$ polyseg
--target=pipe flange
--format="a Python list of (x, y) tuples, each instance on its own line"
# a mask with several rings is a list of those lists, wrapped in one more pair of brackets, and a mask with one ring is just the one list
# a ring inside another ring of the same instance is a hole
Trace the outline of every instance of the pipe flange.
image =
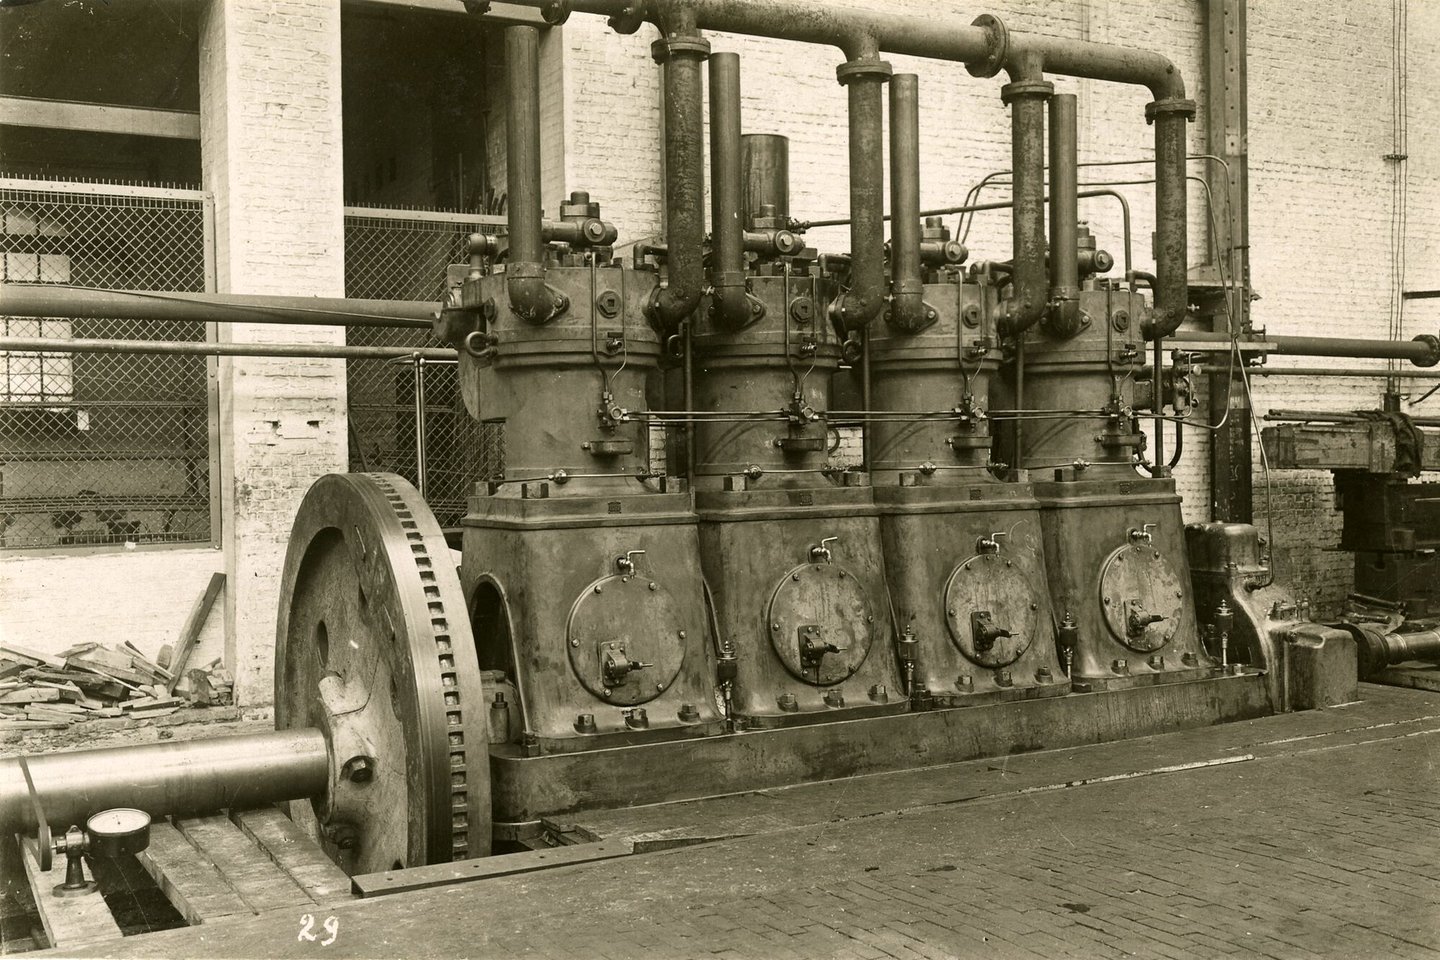
[(1412, 360), (1413, 365), (1420, 367), (1434, 367), (1440, 360), (1440, 339), (1432, 335), (1418, 335), (1411, 340), (1424, 343), (1430, 348), (1430, 356), (1422, 360)]
[(1000, 72), (1009, 54), (1009, 30), (1000, 19), (990, 14), (982, 14), (972, 21), (972, 26), (983, 29), (986, 33), (986, 53), (983, 59), (964, 63), (965, 68), (970, 75), (981, 78), (992, 78)]
[(711, 47), (708, 41), (698, 36), (677, 36), (662, 38), (653, 42), (651, 47), (652, 57), (656, 63), (665, 63), (676, 58), (690, 57), (700, 61), (706, 60), (710, 55)]
[(644, 0), (632, 0), (625, 5), (623, 10), (607, 18), (607, 25), (616, 32), (625, 35), (631, 35), (638, 31), (646, 21), (647, 6)]
[(1016, 100), (1033, 98), (1038, 99), (1048, 99), (1054, 94), (1054, 84), (1045, 80), (1017, 80), (1005, 84), (1001, 89), (1002, 102), (1008, 105)]
[(859, 79), (868, 77), (885, 81), (890, 79), (893, 74), (893, 68), (889, 62), (872, 57), (848, 61), (839, 65), (836, 69), (837, 80), (843, 87)]
[(1161, 115), (1178, 114), (1182, 115), (1188, 120), (1193, 121), (1196, 115), (1197, 109), (1196, 101), (1184, 98), (1171, 98), (1153, 101), (1146, 105), (1145, 114), (1147, 123), (1153, 124), (1156, 118)]
[(550, 26), (562, 26), (569, 18), (572, 11), (572, 0), (550, 0), (540, 8), (540, 14), (543, 20)]

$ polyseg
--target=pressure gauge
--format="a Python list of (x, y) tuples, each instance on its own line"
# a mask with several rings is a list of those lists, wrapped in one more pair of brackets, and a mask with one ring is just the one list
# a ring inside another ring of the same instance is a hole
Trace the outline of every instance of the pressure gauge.
[(117, 857), (139, 853), (148, 847), (151, 816), (144, 811), (132, 808), (112, 808), (93, 815), (86, 823), (86, 830), (90, 838), (90, 851), (92, 855), (102, 857)]

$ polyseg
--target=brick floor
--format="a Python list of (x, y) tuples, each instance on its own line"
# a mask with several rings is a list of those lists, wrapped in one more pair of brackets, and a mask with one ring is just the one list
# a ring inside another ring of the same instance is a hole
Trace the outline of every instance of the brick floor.
[[(1270, 741), (1249, 760), (1017, 795), (1004, 793), (833, 822), (776, 828), (762, 835), (337, 907), (341, 938), (322, 953), (271, 919), (174, 931), (123, 941), (95, 954), (135, 956), (538, 956), (558, 958), (888, 958), (1131, 957), (1440, 957), (1440, 722), (1377, 724), (1358, 735), (1341, 710), (1282, 720), (1303, 734)], [(1217, 728), (1136, 742), (1135, 751), (1157, 766), (1221, 755), (1237, 743), (1237, 731)], [(1112, 745), (1027, 758), (1023, 783), (1067, 783), (1088, 754)], [(1415, 716), (1440, 714), (1440, 696), (1413, 692)], [(836, 810), (845, 810), (846, 785), (832, 785)]]

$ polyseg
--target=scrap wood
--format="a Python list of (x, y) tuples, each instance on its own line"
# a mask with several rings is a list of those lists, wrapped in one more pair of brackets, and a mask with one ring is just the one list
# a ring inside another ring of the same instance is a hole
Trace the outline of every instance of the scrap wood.
[(225, 573), (215, 572), (203, 592), (193, 606), (181, 630), (176, 648), (169, 669), (172, 675), (167, 685), (167, 693), (173, 693), (180, 677), (184, 675), (191, 654), (218, 595), (225, 582)]

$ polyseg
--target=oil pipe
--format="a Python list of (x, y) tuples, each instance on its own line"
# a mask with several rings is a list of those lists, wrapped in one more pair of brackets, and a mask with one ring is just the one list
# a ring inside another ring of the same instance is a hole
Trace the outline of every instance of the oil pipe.
[(917, 333), (931, 323), (934, 314), (923, 302), (924, 287), (921, 269), (920, 169), (919, 148), (918, 75), (895, 74), (890, 83), (890, 141), (891, 243), (890, 247), (891, 295), (888, 322), (895, 330), (906, 333)]
[(510, 26), (505, 29), (507, 119), (507, 186), (509, 259), (505, 271), (508, 300), (514, 313), (527, 323), (546, 324), (569, 308), (568, 297), (545, 282), (544, 246), (542, 220), (539, 103), (539, 30), (534, 26)]
[(746, 225), (741, 215), (743, 186), (740, 63), (738, 53), (715, 53), (709, 59), (711, 203), (711, 230), (710, 285), (712, 289), (712, 316), (717, 324), (732, 330), (746, 325), (763, 313), (763, 303), (746, 292), (744, 249)]
[(1047, 332), (1056, 337), (1067, 338), (1074, 336), (1080, 329), (1078, 246), (1078, 166), (1077, 97), (1073, 94), (1057, 94), (1051, 97), (1049, 105), (1050, 140), (1049, 145), (1049, 301), (1045, 323)]

